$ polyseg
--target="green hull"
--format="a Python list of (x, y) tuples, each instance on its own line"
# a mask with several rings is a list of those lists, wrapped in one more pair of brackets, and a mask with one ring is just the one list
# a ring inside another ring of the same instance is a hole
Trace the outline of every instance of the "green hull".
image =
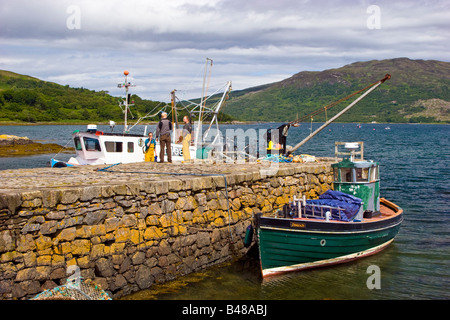
[[(376, 253), (386, 247), (394, 238), (399, 231), (401, 220), (396, 223), (384, 226), (377, 225), (364, 227), (359, 230), (345, 230), (341, 224), (336, 224), (337, 230), (331, 230), (329, 221), (327, 226), (328, 230), (320, 230), (320, 225), (327, 222), (308, 222), (291, 220), (291, 223), (284, 226), (272, 225), (270, 219), (261, 218), (262, 224), (258, 230), (258, 237), (262, 272), (264, 276), (309, 268), (346, 262)], [(296, 225), (301, 228), (290, 227)]]

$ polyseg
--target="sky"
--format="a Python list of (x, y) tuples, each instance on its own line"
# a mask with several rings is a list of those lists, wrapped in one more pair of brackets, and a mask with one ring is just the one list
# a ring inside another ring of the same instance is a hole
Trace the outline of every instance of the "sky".
[(136, 85), (131, 91), (146, 99), (170, 102), (170, 91), (176, 88), (179, 98), (184, 99), (200, 97), (207, 58), (213, 59), (208, 94), (221, 89), (228, 80), (232, 81), (233, 91), (282, 80), (302, 71), (320, 71), (344, 66), (353, 62), (407, 57), (411, 59), (437, 60), (450, 62), (450, 0), (415, 1), (411, 0), (245, 0), (41, 0), (0, 0), (0, 69), (28, 75), (47, 81), (94, 90), (105, 90), (116, 97), (125, 94), (116, 85), (123, 81), (123, 70), (129, 70), (129, 81)]

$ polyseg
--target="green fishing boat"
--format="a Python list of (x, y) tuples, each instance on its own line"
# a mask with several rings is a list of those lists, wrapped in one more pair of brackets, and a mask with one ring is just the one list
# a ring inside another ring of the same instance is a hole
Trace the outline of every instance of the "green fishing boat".
[[(346, 156), (343, 160), (332, 165), (334, 175), (333, 190), (329, 190), (315, 200), (295, 199), (272, 216), (258, 215), (257, 232), (262, 274), (265, 277), (277, 274), (342, 263), (358, 259), (372, 255), (386, 248), (394, 239), (398, 232), (403, 219), (403, 210), (395, 204), (385, 199), (380, 197), (379, 163), (363, 159), (363, 143), (358, 141), (353, 143), (336, 143), (336, 154)], [(346, 146), (347, 152), (338, 152), (341, 145)]]

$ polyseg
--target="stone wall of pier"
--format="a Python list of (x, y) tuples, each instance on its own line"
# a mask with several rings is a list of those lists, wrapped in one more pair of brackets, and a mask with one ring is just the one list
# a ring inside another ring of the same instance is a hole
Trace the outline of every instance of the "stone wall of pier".
[(248, 250), (243, 243), (247, 226), (254, 222), (254, 215), (260, 212), (269, 213), (285, 204), (295, 195), (313, 198), (331, 188), (332, 178), (330, 165), (326, 163), (292, 164), (281, 167), (272, 174), (259, 170), (229, 173), (224, 176), (163, 176), (158, 179), (131, 179), (127, 182), (58, 187), (48, 187), (11, 192), (2, 189), (0, 193), (0, 299), (28, 299), (45, 290), (66, 283), (68, 266), (76, 265), (84, 279), (91, 279), (105, 289), (111, 297), (117, 298), (190, 273), (236, 258), (242, 258)]

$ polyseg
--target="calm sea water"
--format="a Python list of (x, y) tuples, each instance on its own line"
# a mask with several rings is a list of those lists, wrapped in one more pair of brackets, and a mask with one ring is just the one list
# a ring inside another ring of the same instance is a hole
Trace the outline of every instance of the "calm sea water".
[[(158, 287), (127, 297), (131, 299), (150, 299), (169, 300), (173, 299), (232, 300), (250, 299), (255, 300), (314, 299), (450, 299), (450, 140), (450, 125), (424, 125), (390, 124), (390, 130), (386, 130), (384, 124), (363, 124), (360, 129), (354, 124), (344, 124), (334, 123), (305, 144), (298, 152), (319, 156), (334, 156), (334, 141), (365, 141), (365, 158), (380, 161), (381, 188), (382, 196), (402, 207), (405, 213), (400, 232), (393, 243), (381, 253), (352, 263), (277, 277), (269, 281), (262, 281), (256, 261), (249, 260), (237, 262), (186, 277), (181, 281)], [(0, 126), (0, 134), (12, 134), (71, 146), (70, 137), (73, 130), (84, 129), (84, 126)], [(0, 170), (15, 168), (44, 167), (53, 154), (19, 158), (0, 158)], [(288, 144), (295, 145), (310, 133), (310, 123), (289, 130)], [(370, 275), (367, 270), (370, 265), (377, 265), (381, 272), (381, 288), (369, 290), (366, 283)], [(278, 124), (254, 124), (250, 125), (223, 125), (221, 129), (260, 129), (275, 128)], [(67, 160), (71, 155), (59, 154), (57, 158)], [(99, 126), (99, 130), (108, 131), (108, 127)], [(320, 125), (313, 123), (313, 130)], [(144, 131), (143, 127), (136, 130)]]

